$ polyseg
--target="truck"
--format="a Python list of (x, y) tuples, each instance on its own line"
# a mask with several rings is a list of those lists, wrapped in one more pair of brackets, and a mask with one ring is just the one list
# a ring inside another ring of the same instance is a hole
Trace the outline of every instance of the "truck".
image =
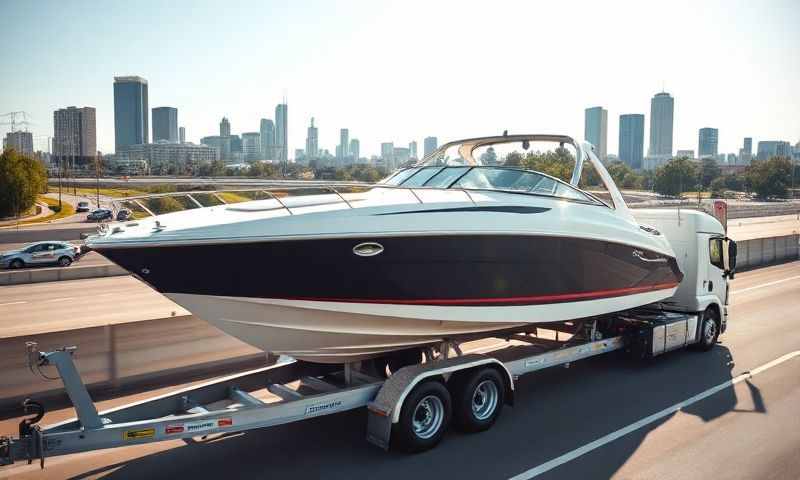
[(462, 349), (462, 344), (448, 339), (425, 348), (423, 360), (379, 372), (370, 361), (337, 365), (312, 364), (284, 357), (265, 367), (224, 377), (138, 402), (98, 412), (74, 362), (75, 346), (42, 353), (34, 343), (27, 346), (32, 371), (54, 365), (78, 417), (43, 427), (39, 423), (46, 413), (42, 403), (29, 399), (22, 403), (26, 417), (20, 422), (18, 435), (0, 438), (0, 465), (38, 460), (43, 469), (46, 457), (169, 440), (221, 435), (274, 426), (366, 407), (368, 412), (366, 439), (384, 449), (395, 448), (413, 453), (435, 448), (450, 425), (467, 432), (480, 432), (491, 428), (506, 406), (516, 404), (515, 384), (522, 375), (623, 349), (634, 359), (648, 359), (685, 347), (710, 351), (727, 328), (729, 281), (735, 277), (736, 243), (726, 237), (722, 223), (710, 215), (692, 210), (646, 209), (634, 210), (636, 221), (653, 234), (665, 235), (673, 248), (684, 276), (673, 297), (662, 302), (604, 316), (554, 324), (531, 325), (526, 331), (493, 332), (499, 343), (471, 351)]

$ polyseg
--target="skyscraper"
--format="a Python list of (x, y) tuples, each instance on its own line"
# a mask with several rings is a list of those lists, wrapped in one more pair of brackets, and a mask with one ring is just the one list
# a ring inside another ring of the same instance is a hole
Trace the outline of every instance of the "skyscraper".
[(599, 106), (585, 109), (585, 139), (594, 145), (596, 154), (601, 160), (605, 160), (607, 156), (607, 110)]
[(306, 146), (305, 153), (306, 157), (310, 159), (317, 158), (319, 153), (318, 142), (318, 129), (314, 125), (314, 119), (312, 116), (311, 120), (310, 125), (307, 130)]
[(261, 158), (261, 143), (260, 132), (247, 132), (241, 134), (242, 150), (244, 155), (244, 159), (248, 161), (253, 161)]
[(185, 127), (179, 127), (179, 142), (182, 143), (186, 143), (186, 132)]
[(431, 153), (435, 151), (438, 147), (438, 141), (437, 137), (430, 136), (424, 139), (424, 156), (427, 157)]
[(152, 119), (153, 141), (154, 143), (162, 140), (174, 143), (179, 141), (178, 130), (178, 112), (177, 108), (171, 107), (158, 107), (152, 109)]
[(747, 155), (752, 155), (752, 138), (750, 137), (745, 137), (743, 143), (743, 147), (744, 153), (749, 154)]
[(260, 122), (260, 129), (261, 147), (262, 157), (266, 160), (271, 160), (275, 159), (274, 144), (275, 146), (275, 129), (273, 121), (270, 119), (264, 119), (262, 118)]
[(707, 127), (699, 129), (698, 142), (698, 158), (716, 157), (718, 150), (718, 129)]
[(786, 141), (759, 141), (757, 145), (757, 160), (767, 160), (773, 157), (779, 156), (784, 157), (792, 157), (792, 148), (790, 143)]
[(394, 147), (393, 142), (386, 142), (381, 144), (381, 156), (387, 169), (390, 171), (395, 169), (394, 160)]
[(231, 128), (229, 120), (225, 117), (223, 117), (220, 123), (219, 131), (219, 135), (224, 137), (225, 136), (230, 136), (231, 134)]
[(12, 132), (8, 132), (3, 142), (3, 148), (10, 148), (23, 155), (29, 156), (33, 156), (33, 136), (31, 132), (23, 131), (14, 131)]
[(129, 145), (144, 144), (149, 143), (149, 129), (148, 84), (146, 79), (136, 76), (114, 77), (114, 113), (115, 135), (115, 148), (117, 152)]
[(354, 138), (350, 140), (349, 149), (349, 154), (353, 159), (353, 161), (357, 163), (360, 157), (360, 143), (358, 139)]
[(275, 111), (275, 139), (276, 159), (283, 163), (288, 162), (288, 107), (287, 103), (277, 104)]
[(418, 159), (418, 145), (416, 141), (412, 141), (409, 143), (409, 147), (410, 157), (413, 159)]
[(650, 138), (648, 156), (659, 156), (668, 157), (672, 155), (673, 147), (674, 100), (667, 92), (662, 92), (655, 95), (651, 101), (650, 124)]
[(339, 160), (343, 159), (349, 156), (349, 131), (346, 127), (340, 130), (340, 139), (339, 148), (337, 151), (339, 154)]
[(77, 108), (72, 106), (54, 111), (53, 153), (59, 163), (67, 159), (72, 167), (87, 167), (96, 155), (96, 112), (94, 107)]
[(643, 160), (644, 120), (644, 114), (626, 114), (620, 115), (619, 122), (619, 159), (633, 169), (641, 169)]

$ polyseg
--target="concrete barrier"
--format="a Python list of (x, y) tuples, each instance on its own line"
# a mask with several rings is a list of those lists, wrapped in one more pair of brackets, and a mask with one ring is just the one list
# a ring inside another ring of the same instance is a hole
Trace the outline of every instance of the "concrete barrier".
[(796, 234), (784, 236), (737, 241), (737, 269), (747, 269), (771, 264), (796, 260), (800, 259), (800, 235)]
[[(35, 373), (37, 368), (30, 369), (26, 356), (26, 342), (37, 342), (40, 350), (45, 351), (72, 345), (79, 347), (75, 353), (75, 364), (91, 393), (145, 385), (176, 383), (241, 369), (266, 365), (266, 354), (229, 336), (192, 315), (160, 319), (0, 339), (0, 364), (4, 365), (0, 385), (0, 410), (9, 411), (18, 407), (20, 402), (26, 398), (52, 401), (67, 400), (61, 384), (58, 380), (48, 380)], [(54, 367), (41, 367), (44, 374), (55, 379), (58, 375)]]
[(74, 265), (67, 267), (37, 269), (15, 270), (10, 270), (0, 271), (0, 286), (68, 280), (114, 276), (128, 275), (130, 272), (115, 264), (87, 266)]

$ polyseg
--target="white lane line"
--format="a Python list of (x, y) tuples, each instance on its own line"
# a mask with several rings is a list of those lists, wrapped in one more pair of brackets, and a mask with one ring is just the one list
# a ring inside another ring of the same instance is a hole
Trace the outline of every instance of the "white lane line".
[(800, 275), (796, 275), (798, 276), (794, 276), (779, 280), (746, 288), (739, 290), (735, 289), (731, 291), (731, 294), (741, 293), (770, 286), (790, 281), (800, 279)]
[(14, 305), (19, 304), (24, 304), (28, 302), (26, 301), (14, 301), (16, 302), (0, 303), (0, 306)]
[(60, 301), (69, 300), (77, 298), (78, 297), (64, 297), (62, 298), (57, 298), (45, 300), (42, 302), (53, 302)]
[(601, 447), (643, 427), (675, 413), (682, 409), (750, 378), (796, 357), (800, 357), (800, 349), (782, 356), (774, 360), (702, 392), (694, 396), (611, 433), (597, 439), (587, 444), (519, 474), (509, 480), (523, 480), (533, 478)]

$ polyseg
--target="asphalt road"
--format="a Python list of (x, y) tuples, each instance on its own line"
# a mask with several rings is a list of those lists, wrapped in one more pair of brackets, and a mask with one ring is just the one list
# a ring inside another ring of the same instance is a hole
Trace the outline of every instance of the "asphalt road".
[(188, 314), (185, 310), (131, 276), (110, 277), (6, 286), (0, 288), (0, 338), (49, 332), (101, 325), (139, 321)]
[[(347, 478), (452, 478), (529, 478), (537, 467), (561, 464), (535, 478), (582, 478), (707, 479), (752, 478), (795, 479), (800, 477), (800, 355), (761, 371), (757, 368), (800, 349), (800, 261), (739, 274), (733, 284), (729, 331), (711, 352), (678, 351), (644, 364), (632, 363), (622, 355), (609, 355), (522, 377), (517, 383), (517, 405), (506, 409), (493, 429), (478, 435), (448, 434), (436, 450), (413, 456), (379, 450), (364, 442), (366, 412), (360, 410), (191, 445), (178, 441), (51, 458), (44, 471), (23, 464), (0, 468), (0, 477), (29, 478)], [(646, 422), (640, 421), (734, 378), (738, 383)], [(101, 409), (141, 399), (142, 394), (102, 402)], [(69, 409), (50, 412), (45, 422), (55, 422), (71, 415)], [(0, 422), (0, 434), (14, 433), (18, 419)], [(750, 379), (739, 378), (744, 372), (756, 372)], [(575, 450), (598, 441), (593, 449)]]

